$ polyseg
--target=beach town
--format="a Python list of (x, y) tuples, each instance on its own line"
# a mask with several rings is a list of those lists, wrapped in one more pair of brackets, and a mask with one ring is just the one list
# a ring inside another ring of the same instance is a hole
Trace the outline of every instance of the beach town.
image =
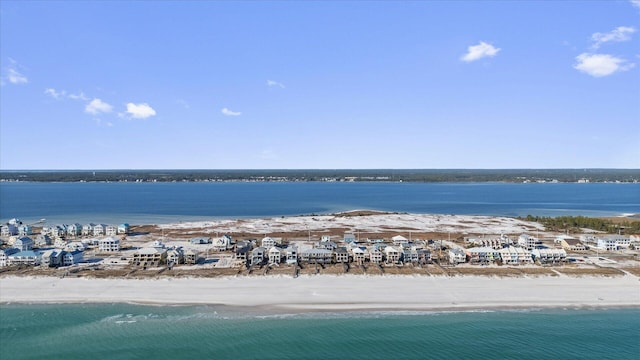
[(640, 235), (602, 234), (585, 229), (585, 234), (570, 235), (547, 232), (540, 224), (504, 217), (378, 213), (365, 210), (338, 214), (286, 217), (266, 219), (219, 220), (207, 222), (139, 226), (92, 224), (27, 225), (15, 219), (1, 226), (0, 271), (6, 274), (41, 272), (95, 276), (125, 274), (131, 277), (153, 274), (158, 276), (175, 274), (195, 276), (277, 274), (363, 274), (444, 274), (468, 271), (474, 274), (516, 274), (520, 272), (555, 274), (555, 272), (615, 275), (628, 273), (640, 275), (637, 248), (640, 244)]
[(603, 234), (591, 231), (572, 236), (549, 232), (540, 224), (507, 217), (389, 213), (370, 211), (354, 211), (345, 213), (254, 219), (222, 219), (203, 222), (132, 226), (125, 224), (26, 225), (15, 219), (2, 226), (2, 247), (0, 254), (0, 302), (125, 302), (159, 304), (216, 304), (240, 306), (261, 306), (305, 310), (401, 309), (454, 309), (547, 306), (640, 306), (640, 264), (637, 247), (640, 239), (637, 235)]

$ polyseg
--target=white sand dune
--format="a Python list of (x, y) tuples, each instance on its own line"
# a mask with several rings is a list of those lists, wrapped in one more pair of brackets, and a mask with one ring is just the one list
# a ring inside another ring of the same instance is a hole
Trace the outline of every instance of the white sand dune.
[(543, 231), (544, 227), (540, 224), (507, 217), (460, 215), (412, 214), (374, 214), (376, 215), (353, 216), (324, 215), (310, 216), (277, 217), (260, 219), (218, 220), (199, 222), (187, 222), (158, 225), (162, 229), (182, 229), (208, 233), (222, 232), (237, 233), (242, 232), (258, 234), (265, 234), (279, 232), (311, 231), (316, 232), (328, 231), (330, 229), (344, 228), (353, 231), (373, 233), (386, 231), (403, 232), (427, 232), (483, 234), (514, 234), (526, 232)]
[(435, 310), (556, 307), (640, 306), (640, 282), (637, 276), (604, 277), (537, 277), (503, 278), (468, 276), (458, 277), (402, 276), (358, 276), (354, 275), (334, 276), (302, 276), (297, 278), (276, 276), (256, 277), (194, 278), (168, 278), (147, 280), (129, 279), (104, 279), (37, 277), (0, 277), (0, 303), (23, 302), (29, 303), (66, 302), (76, 303), (89, 302), (96, 303), (127, 302), (153, 304), (214, 304), (236, 306), (257, 306), (304, 311), (315, 310)]

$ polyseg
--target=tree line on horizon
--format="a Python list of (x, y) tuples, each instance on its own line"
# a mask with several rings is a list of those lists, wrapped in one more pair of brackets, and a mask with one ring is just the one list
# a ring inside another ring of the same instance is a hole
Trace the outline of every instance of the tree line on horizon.
[(133, 181), (184, 182), (211, 181), (346, 181), (411, 182), (529, 182), (544, 181), (575, 182), (584, 179), (594, 182), (629, 182), (640, 181), (640, 169), (376, 169), (296, 170), (275, 169), (271, 170), (94, 170), (42, 171), (0, 171), (0, 181), (63, 182), (108, 182)]

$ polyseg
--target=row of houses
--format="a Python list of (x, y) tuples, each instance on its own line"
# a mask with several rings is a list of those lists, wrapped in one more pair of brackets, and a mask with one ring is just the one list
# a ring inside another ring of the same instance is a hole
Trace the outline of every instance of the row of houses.
[(129, 234), (130, 230), (129, 224), (125, 223), (118, 225), (94, 224), (93, 223), (81, 225), (81, 224), (76, 223), (74, 224), (66, 224), (47, 226), (42, 227), (41, 234), (52, 236), (57, 238), (69, 236), (73, 237), (82, 236), (108, 236), (125, 235)]
[[(94, 224), (92, 223), (83, 225), (75, 223), (76, 224), (66, 224), (43, 226), (40, 233), (51, 237), (60, 238), (70, 236), (74, 237), (81, 236), (107, 236), (126, 235), (130, 233), (130, 225), (125, 223), (118, 225)], [(0, 225), (0, 236), (4, 237), (17, 236), (26, 236), (33, 235), (33, 229), (32, 225), (22, 224), (16, 220), (8, 223)]]
[(530, 264), (536, 261), (544, 264), (549, 263), (560, 263), (565, 261), (567, 254), (564, 249), (546, 248), (536, 248), (532, 250), (521, 247), (510, 246), (498, 249), (488, 247), (477, 247), (466, 249), (457, 248), (449, 249), (449, 262), (453, 264), (459, 264), (468, 262), (474, 264), (491, 264), (499, 261), (503, 264), (508, 265), (521, 265)]
[(266, 264), (296, 264), (300, 262), (312, 264), (351, 263), (362, 265), (366, 262), (380, 264), (426, 263), (431, 261), (431, 253), (429, 249), (424, 249), (417, 246), (387, 246), (378, 244), (369, 246), (362, 246), (352, 243), (344, 247), (335, 247), (326, 241), (318, 243), (313, 247), (309, 247), (299, 250), (297, 246), (293, 245), (286, 246), (277, 244), (270, 247), (262, 246), (251, 248), (250, 244), (242, 244), (236, 247), (235, 254), (236, 259), (250, 266)]
[(61, 249), (50, 249), (41, 251), (27, 250), (23, 250), (16, 248), (8, 248), (4, 249), (0, 249), (0, 267), (15, 265), (40, 265), (53, 267), (66, 266), (70, 266), (82, 262), (84, 259), (84, 255), (83, 251), (77, 250), (69, 251)]
[(166, 248), (164, 244), (160, 241), (154, 241), (151, 247), (146, 247), (136, 250), (130, 257), (129, 263), (136, 266), (145, 267), (155, 267), (167, 264), (170, 267), (179, 264), (196, 264), (198, 260), (198, 252), (192, 249), (183, 249), (182, 247)]

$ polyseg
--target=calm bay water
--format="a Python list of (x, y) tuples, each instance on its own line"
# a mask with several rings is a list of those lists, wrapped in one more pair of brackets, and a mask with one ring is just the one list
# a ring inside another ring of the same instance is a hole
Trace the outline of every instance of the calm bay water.
[(358, 209), (370, 209), (401, 212), (511, 216), (541, 215), (548, 216), (571, 215), (600, 216), (615, 216), (627, 213), (640, 213), (640, 184), (583, 184), (571, 183), (549, 184), (475, 183), (466, 184), (438, 183), (324, 183), (316, 182), (262, 183), (230, 182), (226, 183), (0, 183), (0, 220), (5, 221), (15, 217), (28, 222), (44, 218), (50, 223), (92, 222), (115, 223), (127, 222), (134, 224), (203, 220), (214, 218), (262, 217), (334, 212)]
[(0, 359), (84, 359), (88, 358), (131, 359), (346, 359), (357, 358), (380, 359), (468, 358), (503, 359), (637, 359), (640, 352), (640, 309), (552, 310), (443, 313), (407, 312), (322, 313), (279, 315), (260, 314), (259, 309), (246, 313), (202, 306), (180, 307), (155, 307), (120, 304), (84, 305), (3, 305), (0, 309)]
[[(405, 359), (450, 358), (523, 359), (557, 358), (566, 359), (637, 359), (640, 352), (640, 309), (557, 310), (447, 313), (397, 312), (275, 314), (253, 309), (247, 312), (237, 309), (198, 306), (184, 307), (155, 307), (120, 304), (31, 305), (27, 304), (1, 304), (0, 309), (0, 359), (85, 359), (89, 357), (116, 359), (231, 359)], [(577, 215), (600, 216), (640, 212), (640, 184), (516, 184), (494, 183), (462, 184), (372, 183), (0, 183), (0, 221), (16, 217), (28, 222), (46, 218), (48, 223), (92, 222), (141, 224), (221, 218), (258, 217), (334, 212), (356, 209), (372, 209), (404, 212), (514, 216), (523, 215)]]

